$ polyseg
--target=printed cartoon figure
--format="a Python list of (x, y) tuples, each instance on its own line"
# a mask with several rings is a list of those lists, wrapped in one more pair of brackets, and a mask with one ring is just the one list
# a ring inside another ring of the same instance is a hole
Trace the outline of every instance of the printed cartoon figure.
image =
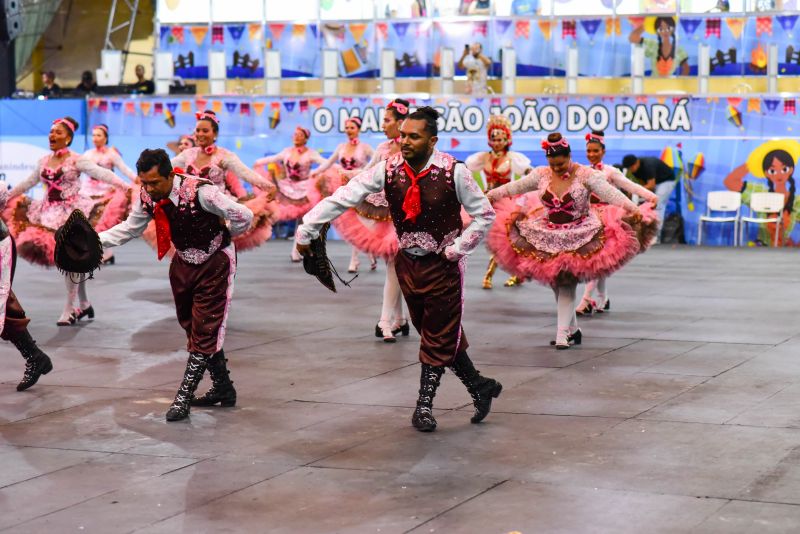
[[(634, 28), (629, 37), (630, 43), (643, 45), (645, 57), (651, 61), (651, 76), (660, 77), (671, 76), (675, 74), (685, 76), (689, 75), (688, 55), (685, 49), (676, 47), (676, 37), (675, 33), (676, 25), (675, 17), (670, 16), (646, 17), (641, 25)], [(655, 34), (658, 39), (645, 38), (641, 36), (645, 33)]]
[[(736, 168), (725, 178), (724, 183), (728, 190), (742, 192), (742, 202), (748, 205), (753, 193), (764, 192), (777, 192), (784, 195), (785, 201), (782, 213), (782, 234), (779, 238), (779, 243), (785, 246), (798, 246), (790, 237), (800, 216), (800, 200), (796, 195), (796, 181), (793, 175), (796, 163), (800, 157), (800, 143), (793, 140), (783, 139), (769, 141), (761, 145), (750, 154), (746, 162)], [(776, 229), (774, 224), (760, 226), (758, 241), (763, 243), (773, 243)], [(748, 174), (767, 182), (744, 180)]]

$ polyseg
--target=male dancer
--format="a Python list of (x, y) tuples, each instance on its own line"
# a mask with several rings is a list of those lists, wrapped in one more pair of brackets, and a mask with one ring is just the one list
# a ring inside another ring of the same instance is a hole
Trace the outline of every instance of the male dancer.
[[(247, 231), (254, 214), (245, 206), (228, 197), (210, 181), (182, 174), (182, 169), (173, 169), (166, 151), (160, 149), (143, 151), (137, 163), (137, 171), (141, 185), (141, 194), (127, 220), (98, 235), (104, 248), (121, 245), (143, 233), (151, 219), (155, 219), (157, 234), (158, 260), (162, 259), (172, 244), (177, 252), (171, 262), (169, 275), (179, 323), (186, 331), (189, 356), (183, 380), (172, 405), (166, 414), (167, 421), (179, 421), (189, 416), (190, 404), (210, 406), (219, 403), (223, 406), (235, 406), (236, 392), (229, 377), (223, 350), (226, 320), (233, 291), (236, 259), (231, 237)], [(192, 398), (207, 366), (214, 385), (200, 400)], [(230, 220), (230, 229), (223, 223)]]
[[(318, 236), (320, 227), (357, 204), (369, 194), (384, 190), (399, 240), (400, 251), (396, 258), (396, 269), (401, 289), (407, 303), (412, 322), (421, 337), (420, 350), (421, 371), (419, 397), (412, 419), (413, 426), (423, 432), (434, 431), (437, 423), (432, 413), (433, 400), (445, 367), (450, 367), (466, 386), (473, 399), (475, 410), (471, 423), (478, 423), (488, 415), (492, 400), (500, 394), (502, 387), (496, 380), (480, 376), (467, 354), (468, 344), (461, 325), (463, 301), (463, 272), (467, 255), (475, 249), (494, 220), (494, 211), (466, 166), (450, 155), (436, 150), (438, 111), (424, 106), (409, 115), (400, 128), (401, 152), (363, 172), (321, 202), (306, 215), (296, 233), (298, 252), (310, 254), (309, 242)], [(462, 205), (474, 219), (463, 232), (460, 212)]]
[[(22, 380), (16, 387), (17, 391), (23, 391), (34, 385), (42, 374), (47, 374), (52, 370), (53, 366), (49, 357), (38, 347), (28, 331), (27, 326), (30, 321), (26, 316), (24, 310), (13, 292), (12, 287), (16, 262), (16, 247), (7, 227), (4, 222), (0, 219), (0, 338), (12, 342), (26, 361), (26, 367)], [(4, 208), (8, 199), (8, 188), (5, 182), (0, 182), (0, 211)]]

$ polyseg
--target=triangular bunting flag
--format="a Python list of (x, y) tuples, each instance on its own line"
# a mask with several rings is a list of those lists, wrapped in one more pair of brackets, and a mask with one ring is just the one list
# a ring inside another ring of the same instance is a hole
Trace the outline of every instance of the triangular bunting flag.
[(704, 22), (706, 22), (705, 33), (705, 37), (708, 38), (713, 36), (714, 37), (721, 38), (721, 20), (718, 18), (709, 18)]
[(283, 101), (283, 105), (286, 110), (291, 113), (295, 107), (295, 101), (285, 101), (284, 103)]
[(796, 22), (798, 18), (798, 15), (786, 15), (784, 16), (776, 16), (776, 20), (777, 19), (781, 27), (784, 31), (789, 32), (795, 27)]
[(292, 26), (292, 38), (305, 39), (306, 31), (306, 25), (300, 24), (296, 24)]
[(735, 39), (739, 39), (742, 33), (746, 20), (745, 18), (739, 17), (729, 17), (725, 19), (725, 21), (727, 26), (730, 31)]
[(191, 101), (187, 100), (183, 100), (182, 102), (181, 100), (181, 113), (191, 113), (192, 110)]
[(302, 113), (307, 111), (308, 109), (308, 100), (303, 99), (299, 101), (299, 111)]
[(160, 41), (164, 41), (166, 36), (168, 35), (170, 31), (170, 27), (163, 24), (160, 28)]
[(316, 108), (320, 108), (324, 103), (324, 98), (314, 98), (309, 100), (310, 104)]
[(207, 109), (208, 103), (209, 102), (205, 99), (200, 98), (195, 100), (195, 106), (197, 111), (203, 111)]
[(384, 22), (377, 22), (376, 25), (377, 34), (379, 39), (384, 40), (388, 39), (388, 24)]
[(211, 109), (216, 113), (219, 114), (222, 110), (223, 105), (221, 101), (214, 100), (216, 101), (212, 101)]
[(166, 104), (167, 109), (171, 112), (174, 113), (177, 109), (178, 103), (176, 102), (170, 102)]
[(473, 27), (472, 36), (480, 35), (484, 37), (488, 36), (488, 22), (474, 22)]
[(496, 20), (495, 23), (496, 31), (496, 35), (502, 35), (511, 27), (512, 21), (510, 20)]
[(122, 106), (122, 102), (116, 101), (112, 101), (111, 104), (112, 110), (116, 112), (118, 112), (121, 110)]
[(401, 22), (395, 22), (392, 24), (396, 34), (401, 38), (405, 37), (406, 34), (411, 23)]
[(237, 102), (233, 102), (229, 101), (225, 103), (225, 107), (227, 112), (230, 113), (234, 113), (236, 110), (237, 106)]
[(142, 115), (147, 116), (149, 115), (151, 107), (151, 103), (149, 102), (141, 102), (140, 105), (140, 109), (142, 113)]
[(104, 100), (99, 100), (98, 105), (97, 107), (99, 111), (104, 113), (108, 111), (108, 101)]
[(781, 102), (777, 99), (763, 99), (763, 102), (766, 106), (768, 111), (773, 112), (775, 111), (780, 103)]
[(747, 112), (752, 112), (761, 113), (761, 99), (756, 97), (748, 99)]
[(124, 108), (124, 113), (128, 115), (132, 115), (135, 114), (135, 106), (134, 102), (126, 102)]
[(238, 43), (244, 33), (245, 27), (244, 25), (228, 25), (227, 28), (232, 38), (233, 38), (234, 42)]
[(309, 27), (308, 28), (311, 33), (313, 38), (316, 39), (317, 39), (318, 36), (317, 31), (317, 25), (315, 24), (311, 24), (307, 26)]
[[(525, 39), (530, 39), (530, 20), (517, 20), (515, 23), (515, 33), (514, 37), (518, 39), (520, 38)], [(549, 34), (549, 27), (548, 29), (548, 36)]]
[(266, 104), (265, 102), (254, 102), (253, 104), (253, 108), (255, 111), (257, 116), (261, 116), (265, 110)]
[(208, 32), (208, 26), (193, 26), (189, 29), (197, 45), (201, 46), (205, 39)]
[(741, 103), (743, 99), (740, 97), (728, 97), (727, 100), (728, 105), (736, 107), (738, 107)]
[(274, 41), (279, 41), (284, 30), (286, 25), (284, 24), (274, 23), (276, 24), (269, 24), (268, 27), (273, 40)]
[(261, 24), (257, 23), (252, 23), (248, 25), (248, 33), (250, 41), (260, 41), (262, 38), (262, 28)]
[(162, 102), (156, 102), (154, 105), (154, 115), (159, 115), (163, 113), (163, 108), (164, 106)]
[(589, 19), (587, 20), (581, 20), (580, 23), (582, 27), (589, 37), (593, 37), (598, 30), (602, 21), (601, 19)]
[(538, 22), (538, 26), (545, 39), (549, 41), (551, 38), (551, 23), (549, 20), (539, 19)]
[(457, 147), (461, 144), (459, 140), (455, 138), (451, 138), (450, 143), (450, 148), (453, 149), (457, 148)]
[(785, 100), (784, 101), (784, 114), (788, 114), (790, 113), (794, 115), (796, 115), (796, 103), (795, 99), (787, 99)]
[(184, 26), (173, 26), (171, 30), (171, 37), (180, 44), (184, 43)]
[(576, 38), (577, 36), (576, 28), (576, 24), (574, 20), (562, 20), (562, 39), (569, 37)]
[(249, 102), (241, 102), (240, 105), (240, 114), (243, 115), (250, 115), (250, 111), (251, 107)]
[(349, 25), (350, 31), (356, 43), (360, 43), (368, 26), (367, 24), (359, 23), (353, 23)]
[(701, 23), (701, 19), (693, 19), (681, 18), (680, 23), (684, 31), (687, 36), (692, 36), (695, 32)]
[(606, 18), (605, 21), (605, 34), (609, 37), (612, 33), (618, 36), (622, 34), (621, 27), (621, 19), (617, 18)]

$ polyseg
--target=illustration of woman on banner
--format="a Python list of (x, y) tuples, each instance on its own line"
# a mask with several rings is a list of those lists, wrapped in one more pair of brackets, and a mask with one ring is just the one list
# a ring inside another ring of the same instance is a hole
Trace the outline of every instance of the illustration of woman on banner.
[[(646, 17), (640, 25), (634, 28), (629, 37), (629, 41), (633, 44), (641, 44), (644, 48), (644, 56), (651, 61), (651, 76), (662, 77), (677, 75), (687, 76), (690, 72), (688, 61), (688, 55), (685, 49), (676, 46), (676, 19), (672, 16)], [(656, 35), (656, 39), (642, 37), (644, 33)]]
[[(800, 216), (800, 201), (796, 194), (796, 181), (793, 175), (796, 163), (800, 157), (800, 143), (794, 140), (782, 139), (764, 142), (750, 154), (746, 162), (736, 168), (725, 178), (724, 183), (729, 190), (742, 193), (742, 203), (749, 204), (753, 193), (764, 192), (777, 192), (784, 195), (785, 201), (782, 217), (782, 234), (779, 238), (779, 243), (785, 246), (795, 246), (796, 242), (790, 237)], [(760, 226), (758, 240), (764, 244), (773, 243), (776, 230), (776, 224), (769, 224)], [(757, 182), (745, 180), (748, 174), (761, 179)], [(767, 181), (761, 184), (760, 180)]]

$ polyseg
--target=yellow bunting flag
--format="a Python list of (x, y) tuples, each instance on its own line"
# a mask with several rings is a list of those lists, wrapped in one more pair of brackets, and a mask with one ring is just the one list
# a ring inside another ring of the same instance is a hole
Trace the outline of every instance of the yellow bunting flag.
[(149, 114), (151, 107), (151, 103), (149, 102), (141, 102), (140, 105), (140, 109), (143, 115), (145, 116), (149, 115)]
[(182, 100), (180, 109), (182, 113), (191, 113), (192, 111), (192, 102), (189, 100)]
[(724, 19), (727, 26), (735, 39), (739, 39), (742, 33), (746, 20), (745, 18), (741, 17), (730, 17)]
[(190, 30), (197, 45), (201, 46), (208, 32), (208, 26), (192, 26)]
[(550, 40), (551, 36), (551, 21), (542, 19), (541, 18), (538, 22), (539, 28), (546, 40)]
[(349, 25), (350, 31), (356, 43), (360, 43), (366, 30), (368, 26), (367, 24), (359, 23), (353, 23)]
[(265, 102), (254, 102), (253, 104), (253, 108), (255, 111), (257, 116), (261, 116), (265, 110), (266, 104)]
[(249, 39), (252, 41), (260, 41), (262, 37), (262, 28), (261, 24), (257, 23), (253, 23), (248, 25), (248, 29)]
[(221, 101), (216, 100), (212, 102), (212, 106), (211, 107), (213, 111), (217, 114), (221, 112), (223, 106)]
[(748, 98), (747, 112), (752, 112), (761, 113), (761, 99), (756, 97), (754, 98)]
[(621, 19), (617, 18), (606, 18), (605, 21), (605, 34), (608, 36), (612, 34), (612, 33), (616, 35), (621, 35)]
[(292, 38), (305, 38), (306, 32), (306, 25), (302, 24), (295, 24), (292, 28)]

